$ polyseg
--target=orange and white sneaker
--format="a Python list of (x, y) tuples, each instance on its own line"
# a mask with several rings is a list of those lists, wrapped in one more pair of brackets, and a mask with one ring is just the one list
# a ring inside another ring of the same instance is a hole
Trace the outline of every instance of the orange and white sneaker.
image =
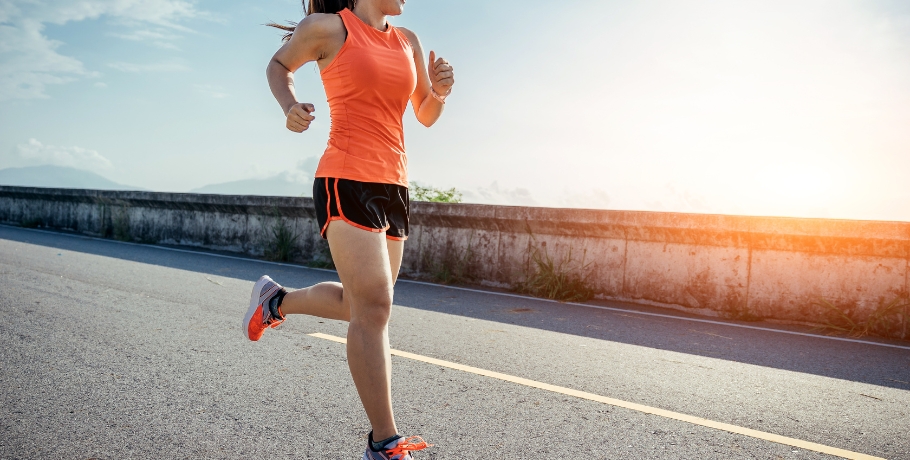
[(420, 436), (413, 436), (406, 439), (398, 435), (384, 442), (383, 446), (377, 450), (374, 446), (373, 436), (371, 431), (368, 437), (368, 445), (361, 460), (412, 460), (411, 452), (425, 449), (434, 445), (426, 443)]
[(249, 308), (243, 320), (242, 331), (247, 338), (252, 341), (258, 341), (266, 329), (276, 327), (285, 320), (279, 305), (287, 291), (268, 276), (262, 276), (255, 284), (252, 291)]

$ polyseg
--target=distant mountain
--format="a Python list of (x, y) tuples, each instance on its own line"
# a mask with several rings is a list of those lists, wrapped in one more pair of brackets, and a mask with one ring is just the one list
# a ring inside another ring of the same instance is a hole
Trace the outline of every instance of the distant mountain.
[(40, 166), (0, 169), (0, 185), (89, 189), (112, 190), (145, 190), (141, 188), (117, 183), (97, 174), (91, 172), (69, 167), (44, 165)]
[(190, 190), (191, 193), (242, 195), (277, 196), (287, 196), (291, 197), (306, 196), (311, 196), (312, 182), (308, 183), (301, 183), (290, 179), (288, 175), (284, 174), (280, 174), (276, 176), (264, 179), (252, 179), (213, 184)]
[[(141, 188), (117, 183), (97, 174), (75, 168), (45, 165), (41, 166), (0, 169), (0, 185), (109, 190), (146, 190)], [(271, 178), (242, 180), (208, 185), (191, 190), (190, 193), (273, 196), (287, 196), (294, 197), (311, 195), (312, 183), (301, 183), (300, 174), (283, 173)]]

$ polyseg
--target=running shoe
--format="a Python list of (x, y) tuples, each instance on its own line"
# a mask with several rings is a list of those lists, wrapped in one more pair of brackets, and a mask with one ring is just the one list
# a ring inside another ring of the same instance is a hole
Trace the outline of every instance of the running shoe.
[(244, 318), (242, 325), (242, 329), (245, 336), (252, 341), (258, 341), (262, 336), (266, 329), (275, 327), (282, 323), (285, 319), (281, 314), (277, 307), (270, 308), (270, 302), (286, 290), (267, 276), (262, 276), (255, 284), (252, 291), (249, 308)]
[(393, 440), (388, 443), (378, 451), (372, 449), (372, 432), (369, 433), (367, 448), (361, 460), (412, 460), (411, 452), (425, 449), (434, 445), (426, 443), (420, 436), (413, 436), (406, 439), (402, 437)]

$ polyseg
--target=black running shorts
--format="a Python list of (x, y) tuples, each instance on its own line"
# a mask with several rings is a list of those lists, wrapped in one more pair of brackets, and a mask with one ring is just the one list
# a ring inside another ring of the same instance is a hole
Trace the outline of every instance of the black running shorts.
[(388, 239), (399, 240), (407, 239), (409, 227), (409, 197), (407, 187), (393, 184), (362, 182), (344, 179), (326, 178), (316, 178), (313, 187), (316, 214), (321, 236), (325, 239), (329, 221), (342, 220), (351, 225), (364, 230), (378, 233), (385, 232)]

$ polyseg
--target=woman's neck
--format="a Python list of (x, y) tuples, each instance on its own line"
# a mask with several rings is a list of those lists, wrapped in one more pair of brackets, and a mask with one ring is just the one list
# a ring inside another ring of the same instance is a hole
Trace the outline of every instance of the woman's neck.
[(387, 29), (388, 25), (385, 14), (384, 14), (376, 7), (374, 2), (369, 2), (361, 1), (356, 4), (352, 12), (356, 15), (365, 23), (380, 31), (384, 31)]

